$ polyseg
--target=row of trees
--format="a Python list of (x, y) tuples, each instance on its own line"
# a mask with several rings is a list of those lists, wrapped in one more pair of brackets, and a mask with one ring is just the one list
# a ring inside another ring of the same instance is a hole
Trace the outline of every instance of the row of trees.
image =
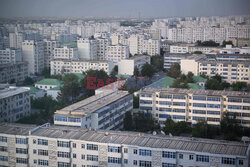
[(226, 140), (240, 140), (240, 139), (243, 135), (250, 136), (250, 129), (244, 129), (240, 126), (238, 122), (237, 123), (236, 115), (232, 116), (230, 116), (228, 112), (225, 112), (220, 123), (220, 126), (214, 126), (210, 125), (205, 121), (200, 121), (192, 127), (190, 123), (188, 123), (183, 121), (181, 122), (175, 122), (171, 119), (167, 119), (165, 123), (164, 132), (167, 134), (171, 133), (173, 135), (177, 135), (177, 136), (185, 134), (190, 134), (194, 137), (209, 138), (221, 138), (221, 137)]

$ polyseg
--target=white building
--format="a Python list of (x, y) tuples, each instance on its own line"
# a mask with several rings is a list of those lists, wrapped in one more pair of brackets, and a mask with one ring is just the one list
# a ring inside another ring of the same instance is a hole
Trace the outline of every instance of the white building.
[(249, 114), (250, 102), (250, 94), (245, 92), (229, 91), (219, 91), (211, 90), (191, 89), (169, 88), (158, 89), (154, 88), (145, 88), (140, 94), (140, 110), (147, 111), (151, 112), (154, 118), (163, 126), (166, 119), (169, 118), (173, 119), (175, 121), (186, 121), (195, 124), (200, 120), (207, 121), (208, 124), (215, 125), (219, 125), (222, 118), (224, 112), (228, 111), (230, 115), (238, 114), (236, 118), (242, 126), (246, 127), (250, 127), (250, 118)]
[(114, 130), (119, 129), (123, 127), (123, 120), (125, 116), (125, 113), (133, 108), (133, 97), (128, 92), (124, 91), (117, 91), (109, 90), (96, 95), (90, 97), (86, 99), (56, 111), (54, 115), (54, 124), (59, 125), (75, 126), (83, 128), (101, 129), (105, 129)]
[(44, 68), (44, 50), (43, 43), (42, 41), (26, 40), (22, 43), (22, 48), (23, 60), (27, 62), (28, 62), (28, 70), (29, 74), (41, 73)]
[(221, 140), (204, 139), (200, 138), (176, 137), (138, 133), (134, 132), (93, 130), (69, 127), (50, 126), (50, 124), (46, 124), (37, 127), (33, 125), (15, 124), (2, 124), (0, 128), (1, 144), (1, 164), (5, 166), (20, 166), (24, 167), (33, 166), (84, 167), (101, 167), (105, 166), (118, 167), (122, 166), (127, 167), (186, 167), (187, 165), (209, 167), (213, 166), (224, 167), (249, 167), (249, 145), (242, 142), (233, 142)]
[(14, 64), (18, 62), (21, 62), (22, 60), (22, 51), (20, 50), (13, 49), (7, 48), (4, 50), (0, 50), (0, 65), (7, 64)]
[(24, 40), (24, 34), (16, 32), (12, 33), (9, 33), (9, 46), (10, 48), (21, 49), (22, 47), (22, 43)]
[(107, 55), (106, 60), (111, 61), (115, 64), (116, 64), (123, 59), (129, 58), (129, 47), (127, 45), (123, 45), (120, 44), (116, 45), (112, 45), (108, 46), (107, 51)]
[(30, 113), (30, 92), (29, 88), (19, 87), (8, 87), (1, 90), (0, 91), (0, 122), (5, 122), (3, 121), (11, 122), (15, 122), (20, 119), (24, 117), (24, 116), (28, 116)]
[(85, 60), (73, 60), (59, 59), (55, 59), (51, 61), (51, 75), (56, 75), (61, 74), (59, 75), (70, 73), (82, 73), (87, 71), (91, 69), (95, 70), (99, 70), (103, 69), (108, 75), (110, 74), (114, 66), (113, 62), (104, 60), (97, 61)]
[(44, 61), (45, 67), (48, 67), (46, 68), (50, 67), (50, 63), (51, 59), (53, 59), (54, 48), (55, 48), (59, 47), (59, 43), (56, 41), (54, 41), (45, 39), (43, 40), (44, 44)]
[(108, 47), (111, 43), (111, 40), (108, 38), (98, 38), (96, 39), (97, 41), (97, 59), (102, 60), (106, 60)]
[(89, 60), (96, 60), (97, 58), (97, 40), (93, 39), (88, 39), (80, 38), (77, 40), (77, 44), (78, 54), (80, 59)]
[(71, 48), (67, 46), (66, 46), (59, 48), (60, 47), (54, 48), (53, 56), (53, 59), (78, 59), (78, 52), (77, 48)]
[(140, 73), (142, 69), (142, 66), (147, 63), (150, 64), (151, 62), (150, 58), (149, 56), (139, 55), (140, 56), (136, 56), (126, 59), (124, 59), (119, 62), (118, 63), (118, 74), (121, 75), (134, 75), (134, 71), (135, 67), (137, 67)]

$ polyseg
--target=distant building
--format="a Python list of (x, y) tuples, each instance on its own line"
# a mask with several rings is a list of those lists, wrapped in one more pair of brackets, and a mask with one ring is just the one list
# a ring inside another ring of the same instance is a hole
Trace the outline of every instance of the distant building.
[(123, 45), (119, 44), (118, 45), (114, 45), (108, 46), (107, 51), (107, 55), (106, 60), (111, 61), (115, 64), (117, 65), (118, 63), (119, 62), (124, 59), (129, 58), (129, 47), (127, 45)]
[(59, 87), (62, 85), (61, 81), (60, 81), (56, 79), (43, 79), (35, 83), (35, 87), (40, 89), (47, 90), (54, 88)]
[(45, 67), (49, 68), (50, 67), (50, 63), (51, 59), (53, 59), (54, 48), (57, 48), (59, 45), (60, 44), (56, 41), (54, 41), (45, 39), (43, 40), (44, 44), (44, 61)]
[(9, 47), (12, 48), (17, 49), (21, 49), (22, 47), (22, 42), (23, 42), (25, 38), (24, 34), (16, 32), (12, 33), (9, 33)]
[(17, 82), (21, 82), (25, 80), (25, 78), (29, 76), (28, 71), (28, 64), (25, 62), (19, 62), (15, 64), (10, 64), (0, 65), (0, 83), (7, 83), (11, 81)]
[(20, 50), (12, 49), (8, 48), (4, 50), (0, 50), (0, 65), (7, 64), (14, 64), (18, 62), (21, 62), (23, 58), (22, 55), (22, 51)]
[(82, 73), (87, 71), (91, 69), (95, 70), (99, 70), (103, 69), (108, 75), (110, 74), (114, 66), (114, 64), (110, 61), (102, 60), (98, 61), (84, 60), (73, 60), (59, 59), (55, 59), (51, 61), (51, 75), (56, 75), (60, 74), (60, 75), (64, 74), (73, 73)]
[(23, 60), (27, 62), (28, 62), (28, 70), (29, 74), (41, 73), (44, 68), (44, 50), (43, 43), (42, 41), (26, 40), (22, 43), (22, 48)]
[(232, 41), (233, 45), (239, 47), (250, 47), (250, 39), (244, 39), (232, 38), (228, 38), (228, 41)]
[(53, 57), (53, 59), (78, 59), (78, 53), (77, 48), (72, 48), (65, 46), (61, 48), (54, 48)]
[(134, 75), (134, 71), (135, 67), (137, 67), (140, 73), (142, 69), (142, 66), (147, 63), (150, 64), (151, 62), (150, 58), (149, 56), (139, 55), (140, 56), (136, 56), (126, 59), (124, 59), (119, 62), (118, 63), (118, 74), (121, 75)]
[(96, 60), (97, 58), (97, 40), (93, 39), (89, 39), (79, 38), (77, 41), (77, 46), (79, 58), (85, 60)]
[(133, 108), (133, 97), (128, 92), (124, 91), (118, 91), (108, 90), (110, 91), (105, 91), (101, 93), (90, 97), (86, 99), (66, 107), (60, 110), (57, 110), (54, 115), (54, 124), (59, 125), (75, 126), (83, 128), (102, 129), (116, 130), (123, 127), (123, 120), (125, 116), (125, 113)]
[(29, 88), (19, 87), (8, 87), (1, 90), (0, 91), (0, 122), (5, 122), (3, 121), (11, 122), (15, 122), (24, 117), (24, 116), (28, 116), (30, 113), (30, 92)]

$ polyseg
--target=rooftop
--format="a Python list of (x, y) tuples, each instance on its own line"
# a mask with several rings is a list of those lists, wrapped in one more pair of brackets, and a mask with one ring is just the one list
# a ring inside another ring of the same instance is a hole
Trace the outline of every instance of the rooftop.
[(0, 90), (0, 99), (1, 99), (12, 96), (17, 95), (21, 93), (28, 92), (30, 91), (29, 88), (21, 87), (11, 87), (7, 88)]
[(194, 89), (190, 89), (172, 88), (164, 88), (160, 89), (154, 88), (146, 88), (140, 93), (152, 93), (157, 92), (173, 94), (191, 94), (198, 95), (215, 96), (226, 96), (237, 97), (241, 97), (250, 98), (250, 92), (246, 92), (232, 91), (228, 91), (212, 90)]
[(94, 112), (101, 108), (106, 106), (111, 103), (120, 99), (130, 94), (126, 91), (118, 91), (108, 90), (101, 93), (90, 97), (86, 99), (79, 102), (75, 103), (60, 110), (57, 110), (55, 114), (72, 115), (77, 115), (81, 116), (86, 115), (90, 113)]
[(46, 85), (55, 85), (60, 86), (61, 85), (61, 81), (57, 79), (51, 79), (47, 78), (42, 80), (41, 80), (35, 83), (35, 84)]
[(178, 150), (200, 152), (208, 153), (213, 154), (222, 154), (240, 156), (247, 156), (248, 145), (241, 142), (234, 142), (221, 140), (203, 139), (199, 138), (181, 137), (170, 137), (166, 135), (155, 135), (135, 132), (115, 131), (100, 130), (96, 131), (92, 130), (77, 128), (61, 126), (56, 126), (38, 127), (36, 128), (32, 125), (12, 124), (2, 123), (0, 127), (0, 133), (10, 134), (15, 135), (29, 135), (29, 130), (33, 129), (31, 135), (37, 136), (60, 139), (77, 140), (81, 140), (85, 141), (103, 143), (107, 144), (109, 143), (130, 145), (143, 147), (173, 149)]

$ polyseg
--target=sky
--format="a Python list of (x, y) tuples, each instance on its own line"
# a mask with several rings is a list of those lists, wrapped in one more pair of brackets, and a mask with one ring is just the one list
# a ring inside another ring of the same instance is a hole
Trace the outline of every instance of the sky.
[(0, 0), (0, 17), (69, 17), (73, 16), (80, 17), (89, 17), (87, 16), (104, 17), (116, 16), (123, 17), (138, 17), (140, 12), (141, 17), (172, 17), (195, 16), (218, 16), (235, 15), (250, 14), (250, 0)]

